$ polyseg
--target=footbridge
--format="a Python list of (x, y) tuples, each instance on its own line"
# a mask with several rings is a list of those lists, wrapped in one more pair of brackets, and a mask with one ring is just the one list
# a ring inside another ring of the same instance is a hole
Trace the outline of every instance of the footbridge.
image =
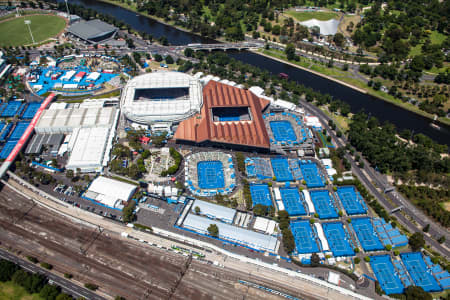
[(225, 51), (230, 50), (249, 50), (258, 49), (264, 47), (264, 43), (258, 42), (242, 42), (240, 43), (226, 43), (208, 44), (204, 44), (198, 43), (194, 44), (190, 44), (183, 46), (179, 46), (178, 45), (177, 50), (181, 50), (181, 51), (187, 48), (191, 48), (195, 51), (206, 50), (206, 51), (221, 50)]

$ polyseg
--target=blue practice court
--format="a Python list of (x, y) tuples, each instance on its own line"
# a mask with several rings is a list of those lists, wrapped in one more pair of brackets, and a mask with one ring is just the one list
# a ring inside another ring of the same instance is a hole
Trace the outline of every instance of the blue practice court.
[(279, 142), (293, 142), (297, 140), (297, 137), (293, 128), (291, 122), (290, 122), (286, 120), (282, 120), (278, 121), (271, 121), (270, 123), (270, 127), (273, 133), (274, 139)]
[(251, 184), (250, 187), (250, 191), (252, 199), (253, 205), (254, 206), (258, 204), (264, 205), (267, 206), (272, 206), (272, 202), (269, 189), (267, 184)]
[(22, 116), (21, 119), (32, 119), (36, 113), (39, 109), (41, 105), (41, 102), (31, 102), (33, 103), (29, 103)]
[(3, 142), (7, 139), (6, 138), (10, 132), (13, 126), (13, 123), (10, 123), (6, 125), (2, 132), (0, 136), (0, 141)]
[(271, 161), (272, 166), (274, 175), (276, 177), (276, 181), (282, 182), (285, 181), (293, 181), (294, 179), (292, 173), (290, 172), (288, 160), (285, 158), (272, 158)]
[(370, 218), (359, 218), (357, 219), (352, 219), (351, 224), (361, 244), (362, 248), (366, 251), (370, 251), (383, 250), (384, 247), (373, 227)]
[(317, 213), (320, 219), (323, 219), (338, 218), (339, 216), (328, 190), (312, 190), (314, 191), (310, 191), (310, 193), (311, 199), (313, 203)]
[(367, 208), (361, 195), (357, 192), (353, 186), (347, 186), (343, 187), (337, 187), (337, 194), (344, 208), (348, 215), (366, 214)]
[(314, 163), (300, 163), (300, 168), (304, 179), (308, 188), (324, 187), (325, 186), (325, 182), (321, 176), (316, 164)]
[(290, 216), (302, 216), (307, 214), (304, 205), (302, 198), (299, 193), (299, 190), (296, 188), (280, 188), (280, 194), (286, 210)]
[(5, 109), (3, 111), (1, 115), (1, 117), (14, 117), (19, 111), (19, 110), (23, 103), (19, 101), (9, 101)]
[(17, 122), (16, 126), (10, 136), (8, 140), (9, 141), (18, 141), (21, 137), (27, 128), (30, 123), (31, 122), (23, 121), (19, 121), (21, 122)]
[(406, 253), (400, 254), (401, 259), (408, 272), (413, 280), (415, 285), (423, 288), (427, 292), (437, 292), (442, 291), (442, 289), (427, 267), (421, 253), (417, 252), (412, 253)]
[(318, 247), (316, 238), (311, 228), (311, 226), (308, 220), (298, 220), (290, 222), (290, 226), (291, 230), (294, 237), (297, 251), (298, 254), (315, 253), (320, 251)]
[(222, 162), (218, 161), (202, 161), (197, 164), (198, 180), (199, 187), (202, 189), (213, 189), (224, 188), (225, 184), (223, 168)]
[(17, 143), (17, 141), (10, 141), (6, 142), (0, 153), (0, 159), (6, 159), (9, 155)]
[(342, 222), (334, 222), (330, 223), (322, 223), (322, 227), (324, 231), (325, 236), (327, 240), (331, 250), (336, 257), (341, 256), (352, 256), (355, 254), (349, 237), (344, 228)]
[(379, 256), (370, 256), (370, 264), (375, 275), (380, 285), (383, 290), (387, 295), (394, 294), (402, 294), (404, 290), (404, 286), (399, 277), (392, 263), (389, 255), (383, 255)]

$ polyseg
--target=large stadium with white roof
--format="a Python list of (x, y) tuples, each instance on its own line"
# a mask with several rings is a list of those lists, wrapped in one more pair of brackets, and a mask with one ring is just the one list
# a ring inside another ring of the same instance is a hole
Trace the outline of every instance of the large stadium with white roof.
[(122, 93), (121, 102), (122, 113), (130, 120), (137, 123), (150, 125), (158, 122), (171, 123), (177, 123), (194, 115), (200, 111), (203, 101), (201, 84), (198, 79), (186, 74), (177, 72), (156, 72), (135, 77), (128, 82)]

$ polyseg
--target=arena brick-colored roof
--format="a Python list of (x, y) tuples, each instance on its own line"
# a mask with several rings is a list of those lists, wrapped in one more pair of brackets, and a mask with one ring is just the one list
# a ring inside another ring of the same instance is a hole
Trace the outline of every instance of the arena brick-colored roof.
[[(262, 148), (270, 148), (270, 143), (269, 138), (262, 116), (262, 111), (269, 105), (269, 101), (258, 97), (249, 91), (221, 83), (212, 80), (203, 88), (203, 106), (200, 113), (180, 123), (174, 137), (177, 140), (182, 140), (200, 143), (207, 141), (229, 144), (241, 145)], [(249, 107), (252, 115), (252, 120), (248, 121), (240, 121), (214, 122), (211, 111), (212, 107)]]

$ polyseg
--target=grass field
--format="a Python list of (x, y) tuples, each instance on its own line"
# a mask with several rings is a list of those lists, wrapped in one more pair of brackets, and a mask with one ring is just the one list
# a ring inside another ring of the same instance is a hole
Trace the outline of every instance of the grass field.
[(11, 282), (5, 282), (7, 283), (0, 282), (0, 300), (42, 300), (42, 299), (39, 295), (35, 294), (31, 295), (23, 288)]
[(28, 28), (24, 23), (25, 20), (31, 20), (31, 29), (35, 42), (38, 43), (47, 39), (55, 36), (65, 28), (66, 23), (63, 18), (52, 15), (30, 15), (30, 16), (15, 18), (0, 23), (0, 46), (18, 46), (32, 44), (32, 42)]
[(316, 11), (310, 12), (303, 12), (289, 11), (284, 12), (288, 15), (301, 22), (306, 21), (312, 19), (316, 19), (322, 21), (326, 21), (331, 19), (338, 18), (338, 14), (333, 12), (314, 12)]

